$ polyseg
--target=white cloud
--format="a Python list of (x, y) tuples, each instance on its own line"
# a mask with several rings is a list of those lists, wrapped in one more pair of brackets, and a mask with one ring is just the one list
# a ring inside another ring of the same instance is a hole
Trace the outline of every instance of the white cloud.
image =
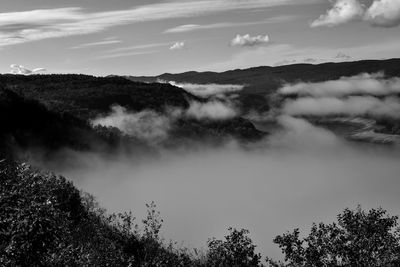
[(13, 64), (10, 66), (11, 70), (10, 72), (11, 74), (26, 75), (37, 74), (37, 73), (46, 71), (46, 69), (42, 68), (36, 68), (32, 70), (28, 69), (21, 65)]
[(326, 26), (335, 26), (357, 20), (363, 20), (369, 22), (372, 26), (383, 27), (394, 27), (400, 25), (400, 0), (374, 0), (369, 8), (365, 9), (365, 6), (358, 0), (337, 0), (331, 10), (328, 10), (326, 14), (320, 16), (318, 19), (311, 23), (311, 27)]
[(316, 20), (311, 23), (310, 27), (326, 26), (330, 27), (346, 23), (354, 20), (361, 19), (364, 13), (364, 8), (361, 3), (357, 0), (336, 0), (332, 8), (328, 10), (326, 14), (322, 15)]
[(375, 0), (367, 11), (365, 15), (365, 20), (371, 23), (371, 25), (375, 26), (388, 27), (392, 27), (400, 25), (400, 0)]
[(173, 85), (181, 88), (194, 95), (205, 98), (218, 95), (223, 94), (241, 91), (244, 87), (244, 85), (224, 84), (203, 84), (181, 83), (177, 83), (173, 81), (168, 82)]
[(396, 77), (388, 79), (384, 79), (384, 75), (380, 72), (375, 74), (362, 74), (351, 77), (343, 77), (337, 80), (333, 80), (324, 82), (310, 83), (306, 83), (302, 82), (294, 84), (288, 84), (279, 89), (279, 93), (285, 95), (294, 95), (320, 97), (342, 97), (352, 95), (365, 95), (382, 96), (398, 94), (400, 93), (400, 78)]
[(173, 50), (179, 50), (185, 48), (185, 42), (177, 42), (175, 43), (168, 49)]
[(321, 0), (272, 0), (268, 1), (262, 0), (239, 0), (235, 1), (227, 0), (208, 0), (176, 1), (177, 0), (139, 6), (130, 9), (101, 12), (86, 12), (83, 8), (74, 7), (51, 9), (41, 9), (28, 11), (16, 12), (0, 13), (0, 46), (10, 45), (51, 38), (79, 35), (93, 33), (105, 30), (115, 26), (136, 23), (145, 21), (149, 21), (198, 16), (234, 10), (245, 10), (295, 4), (308, 4), (320, 1)]
[(261, 35), (255, 36), (253, 37), (248, 34), (242, 35), (238, 34), (231, 42), (231, 45), (234, 46), (255, 46), (264, 44), (269, 43), (270, 39), (268, 35)]

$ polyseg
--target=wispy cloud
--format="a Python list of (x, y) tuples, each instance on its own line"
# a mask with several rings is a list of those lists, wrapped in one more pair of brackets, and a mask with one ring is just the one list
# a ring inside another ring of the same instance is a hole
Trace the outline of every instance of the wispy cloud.
[(142, 55), (153, 54), (159, 52), (159, 50), (152, 50), (148, 51), (138, 51), (122, 52), (116, 53), (104, 54), (96, 58), (99, 59), (108, 59), (122, 57), (127, 57), (138, 56)]
[(106, 40), (102, 41), (96, 42), (82, 44), (75, 46), (74, 46), (69, 49), (79, 49), (92, 47), (97, 46), (101, 46), (115, 44), (121, 43), (123, 41), (117, 40)]
[(131, 46), (121, 47), (110, 49), (104, 52), (103, 53), (98, 59), (105, 59), (123, 57), (136, 56), (156, 53), (161, 51), (161, 49), (157, 50), (157, 48), (162, 48), (163, 46), (166, 50), (166, 48), (171, 46), (173, 44), (170, 42), (164, 42), (160, 43), (154, 43), (137, 45)]
[(246, 10), (260, 8), (266, 8), (275, 6), (308, 4), (322, 1), (320, 0), (238, 0), (234, 1), (228, 0), (197, 0), (186, 2), (176, 0), (155, 4), (143, 5), (129, 9), (103, 12), (94, 12), (90, 13), (79, 7), (73, 7), (53, 9), (44, 9), (18, 12), (0, 13), (0, 46), (10, 45), (51, 38), (79, 35), (93, 33), (105, 30), (111, 27), (147, 21), (164, 20), (164, 19), (190, 17), (235, 10)]
[(273, 23), (280, 23), (285, 22), (292, 21), (298, 18), (297, 16), (276, 16), (278, 17), (273, 17), (266, 20), (261, 21), (245, 22), (233, 23), (235, 22), (228, 22), (209, 24), (205, 24), (201, 25), (197, 24), (187, 24), (178, 26), (165, 30), (164, 33), (179, 33), (196, 31), (203, 30), (223, 28), (239, 27), (246, 26), (259, 25)]
[(171, 46), (173, 44), (170, 42), (163, 42), (161, 43), (154, 43), (137, 45), (124, 47), (116, 48), (109, 50), (106, 52), (113, 53), (120, 52), (124, 52), (138, 50), (146, 49), (150, 48), (163, 47)]

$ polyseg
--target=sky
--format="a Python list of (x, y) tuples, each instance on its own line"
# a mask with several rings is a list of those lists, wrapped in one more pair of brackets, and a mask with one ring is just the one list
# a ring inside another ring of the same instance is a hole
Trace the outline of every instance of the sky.
[(0, 73), (30, 73), (31, 69), (41, 73), (43, 67), (49, 73), (80, 73), (96, 75), (153, 75), (191, 71), (221, 71), (265, 65), (274, 66), (295, 63), (308, 63), (335, 62), (365, 59), (383, 59), (400, 57), (400, 0), (185, 0), (110, 0), (0, 0)]

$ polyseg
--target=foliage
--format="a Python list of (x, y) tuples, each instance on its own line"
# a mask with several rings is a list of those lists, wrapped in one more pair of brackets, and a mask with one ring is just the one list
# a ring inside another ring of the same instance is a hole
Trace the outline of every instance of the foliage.
[(154, 203), (148, 204), (148, 216), (143, 221), (144, 233), (140, 231), (131, 212), (107, 215), (91, 195), (79, 192), (71, 183), (62, 177), (58, 177), (50, 173), (40, 172), (25, 164), (19, 164), (5, 160), (0, 162), (0, 266), (194, 266), (201, 264), (185, 249), (177, 249), (173, 243), (166, 244), (158, 237), (162, 221)]
[[(400, 262), (400, 230), (397, 222), (398, 216), (389, 216), (386, 211), (381, 208), (363, 211), (360, 206), (355, 210), (345, 209), (342, 214), (338, 214), (338, 223), (327, 224), (321, 223), (319, 225), (313, 224), (310, 234), (304, 238), (300, 238), (300, 234), (299, 229), (295, 229), (292, 233), (288, 233), (275, 237), (274, 242), (278, 244), (282, 251), (285, 255), (286, 265), (281, 264), (281, 266), (399, 266)], [(278, 266), (280, 264), (268, 259), (272, 266)]]
[(229, 235), (225, 236), (225, 240), (218, 240), (214, 238), (208, 240), (208, 245), (207, 266), (230, 266), (234, 267), (247, 266), (262, 266), (260, 262), (261, 260), (261, 255), (255, 253), (256, 246), (252, 244), (252, 240), (248, 237), (249, 231), (244, 229), (239, 230), (231, 228), (229, 228)]

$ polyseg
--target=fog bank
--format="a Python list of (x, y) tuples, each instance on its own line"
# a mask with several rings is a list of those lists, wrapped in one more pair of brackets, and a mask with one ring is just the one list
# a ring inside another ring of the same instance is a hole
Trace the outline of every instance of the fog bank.
[(160, 157), (140, 161), (122, 156), (112, 160), (107, 160), (95, 155), (74, 154), (77, 161), (84, 160), (85, 164), (78, 168), (62, 169), (62, 173), (74, 181), (78, 187), (95, 195), (103, 206), (111, 212), (131, 210), (137, 218), (143, 218), (145, 214), (144, 203), (152, 201), (156, 202), (164, 220), (163, 235), (191, 247), (204, 247), (208, 238), (213, 236), (221, 238), (225, 235), (229, 226), (250, 229), (253, 239), (262, 254), (277, 258), (281, 256), (279, 248), (272, 243), (272, 239), (277, 235), (297, 227), (309, 231), (312, 222), (330, 222), (346, 207), (354, 208), (358, 204), (362, 204), (364, 208), (383, 207), (393, 214), (400, 214), (399, 202), (400, 190), (400, 182), (398, 176), (400, 169), (398, 162), (400, 152), (397, 147), (351, 144), (328, 131), (314, 126), (304, 120), (281, 115), (277, 120), (283, 129), (262, 142), (243, 148), (233, 143), (217, 149), (204, 144), (203, 149), (192, 150), (189, 146), (185, 151), (160, 150)]
[(293, 100), (288, 100), (284, 103), (283, 110), (285, 114), (300, 116), (319, 116), (321, 117), (338, 115), (345, 116), (364, 116), (378, 118), (383, 118), (400, 119), (400, 100), (396, 97), (388, 97), (381, 99), (370, 96), (353, 96), (342, 99), (329, 97), (319, 98), (304, 97)]
[(350, 95), (362, 95), (383, 96), (395, 94), (400, 94), (400, 78), (396, 77), (392, 78), (385, 78), (384, 73), (369, 74), (365, 73), (356, 76), (348, 77), (343, 77), (337, 80), (324, 81), (324, 82), (309, 83), (301, 82), (293, 84), (287, 84), (280, 88), (279, 93), (283, 95), (297, 95), (302, 96), (325, 97), (342, 97)]

